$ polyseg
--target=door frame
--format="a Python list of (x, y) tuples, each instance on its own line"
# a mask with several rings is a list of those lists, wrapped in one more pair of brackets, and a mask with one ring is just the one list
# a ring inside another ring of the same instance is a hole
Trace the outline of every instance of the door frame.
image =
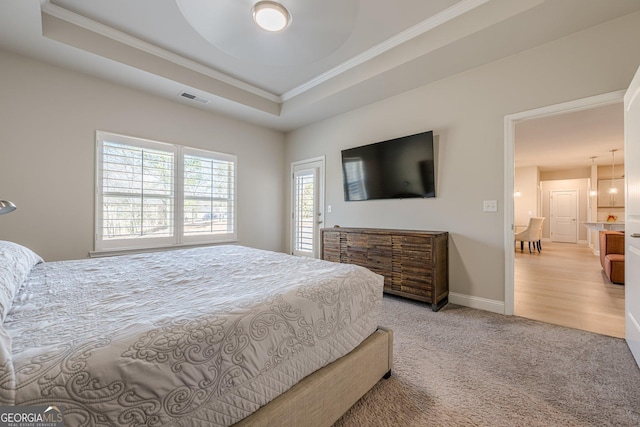
[(515, 127), (518, 122), (530, 119), (556, 115), (584, 110), (607, 105), (623, 102), (625, 90), (621, 90), (604, 94), (539, 108), (505, 116), (504, 123), (504, 204), (504, 237), (505, 273), (504, 314), (514, 315), (515, 282), (514, 275), (514, 266), (515, 258), (513, 249), (514, 235), (514, 203), (513, 196), (514, 192), (515, 168)]
[(624, 97), (624, 112), (625, 116), (624, 125), (624, 140), (625, 162), (624, 170), (625, 184), (625, 251), (630, 255), (626, 255), (625, 268), (625, 340), (638, 366), (640, 367), (640, 313), (638, 309), (637, 302), (640, 291), (640, 272), (637, 262), (632, 262), (631, 258), (640, 257), (640, 246), (637, 240), (640, 229), (640, 222), (638, 180), (639, 176), (637, 160), (640, 155), (640, 141), (636, 138), (640, 137), (640, 130), (636, 121), (640, 106), (640, 87), (640, 66), (636, 71)]
[[(312, 163), (320, 163), (318, 174), (318, 209), (319, 217), (324, 224), (325, 217), (325, 174), (326, 164), (325, 155), (313, 158), (291, 162), (290, 177), (291, 178), (289, 188), (291, 198), (290, 199), (290, 207), (291, 215), (289, 215), (289, 220), (290, 224), (289, 229), (289, 235), (288, 244), (289, 248), (288, 253), (292, 254), (294, 246), (293, 241), (295, 234), (295, 223), (293, 219), (295, 204), (295, 189), (294, 174), (295, 168), (309, 164), (311, 168)], [(314, 257), (318, 259), (320, 252), (320, 241), (319, 237), (320, 233), (318, 231), (316, 240), (314, 243)], [(319, 224), (318, 229), (323, 225)]]

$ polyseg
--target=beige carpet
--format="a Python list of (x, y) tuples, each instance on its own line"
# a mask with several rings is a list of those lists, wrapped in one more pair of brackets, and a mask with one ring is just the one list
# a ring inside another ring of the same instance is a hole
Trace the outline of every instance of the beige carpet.
[(561, 327), (512, 316), (504, 316), (450, 304), (435, 314), (424, 304), (385, 295), (381, 324), (394, 330), (394, 367), (391, 379), (381, 381), (337, 422), (334, 426), (546, 426), (640, 426), (640, 372), (624, 340)]

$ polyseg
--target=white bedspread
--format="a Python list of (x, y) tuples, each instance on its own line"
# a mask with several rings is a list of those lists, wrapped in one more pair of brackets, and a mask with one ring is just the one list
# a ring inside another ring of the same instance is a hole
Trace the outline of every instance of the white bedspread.
[(15, 391), (15, 405), (57, 404), (64, 407), (68, 425), (162, 426), (167, 425), (230, 425), (259, 408), (314, 371), (348, 353), (376, 329), (382, 297), (383, 278), (359, 267), (234, 246), (221, 246), (107, 258), (39, 264), (32, 271), (17, 296), (3, 326), (11, 339), (12, 362), (0, 367), (0, 390), (6, 397)]

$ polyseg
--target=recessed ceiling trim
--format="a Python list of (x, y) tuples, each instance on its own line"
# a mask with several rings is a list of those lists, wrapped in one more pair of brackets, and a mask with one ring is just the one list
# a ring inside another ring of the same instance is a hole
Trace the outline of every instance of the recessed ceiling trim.
[(254, 94), (222, 81), (211, 77), (139, 49), (61, 19), (42, 12), (41, 17), (42, 35), (50, 39), (132, 68), (159, 78), (165, 79), (170, 82), (195, 88), (208, 96), (221, 99), (225, 99), (275, 116), (280, 116), (282, 104)]
[(492, 0), (463, 0), (404, 31), (369, 49), (309, 81), (285, 93), (281, 97), (282, 101), (284, 102), (309, 90), (341, 74), (366, 62), (398, 46), (448, 22), (470, 11), (487, 3)]
[(59, 6), (51, 3), (47, 1), (41, 5), (41, 11), (46, 14), (121, 43), (171, 62), (194, 71), (238, 88), (273, 102), (282, 103), (281, 97), (277, 95), (254, 86), (209, 67), (176, 54), (144, 41), (125, 33)]
[(268, 32), (256, 25), (255, 20), (251, 19), (252, 9), (264, 4), (277, 4), (269, 0), (260, 1), (252, 0), (174, 0), (187, 23), (205, 40), (215, 48), (238, 60), (259, 66), (276, 67), (287, 67), (306, 66), (329, 56), (343, 45), (353, 32), (358, 18), (358, 11), (361, 0), (331, 0), (281, 1), (281, 5), (287, 10), (286, 15), (291, 17), (291, 23), (281, 31)]

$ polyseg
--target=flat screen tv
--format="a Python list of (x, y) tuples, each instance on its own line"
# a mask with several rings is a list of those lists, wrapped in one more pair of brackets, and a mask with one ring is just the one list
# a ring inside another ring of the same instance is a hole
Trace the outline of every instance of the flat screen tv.
[(342, 166), (345, 201), (351, 201), (386, 199), (419, 198), (428, 198), (435, 197), (435, 180), (433, 131), (421, 133), (353, 148), (342, 150)]

